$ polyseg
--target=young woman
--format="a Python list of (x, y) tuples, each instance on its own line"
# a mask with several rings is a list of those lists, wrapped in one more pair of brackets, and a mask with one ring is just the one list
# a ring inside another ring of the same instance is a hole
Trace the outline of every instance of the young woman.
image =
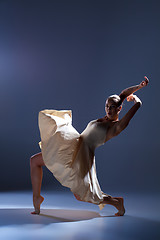
[[(95, 160), (94, 153), (95, 149), (117, 135), (125, 129), (136, 112), (142, 104), (140, 99), (135, 95), (133, 93), (142, 88), (148, 85), (149, 81), (147, 77), (143, 77), (146, 79), (139, 84), (140, 85), (133, 86), (124, 90), (118, 95), (113, 95), (107, 98), (105, 108), (106, 116), (100, 119), (94, 120), (89, 123), (84, 131), (80, 134), (76, 131), (72, 125), (72, 118), (70, 110), (64, 110), (60, 111), (52, 110), (44, 110), (39, 113), (39, 125), (41, 137), (40, 148), (41, 146), (41, 152), (34, 155), (30, 158), (31, 177), (33, 193), (33, 203), (35, 210), (32, 214), (40, 214), (40, 206), (44, 199), (40, 194), (41, 190), (42, 176), (42, 166), (46, 166), (63, 186), (70, 188), (77, 200), (93, 203), (99, 205), (100, 209), (102, 209), (106, 203), (112, 205), (119, 211), (115, 214), (118, 216), (123, 216), (125, 212), (122, 197), (113, 197), (102, 192), (100, 188), (96, 174)], [(119, 114), (122, 108), (122, 103), (127, 97), (127, 101), (134, 101), (134, 104), (121, 120), (119, 120)]]

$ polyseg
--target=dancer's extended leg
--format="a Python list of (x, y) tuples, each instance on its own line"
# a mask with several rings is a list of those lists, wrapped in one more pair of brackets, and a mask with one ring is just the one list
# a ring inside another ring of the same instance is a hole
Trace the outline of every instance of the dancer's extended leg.
[(104, 197), (104, 199), (102, 203), (104, 204), (108, 204), (113, 206), (117, 208), (118, 212), (114, 215), (119, 216), (123, 216), (125, 212), (124, 203), (124, 201), (122, 197), (114, 197), (108, 196), (110, 197)]
[(34, 155), (30, 158), (30, 166), (31, 178), (33, 194), (33, 204), (35, 209), (36, 210), (30, 213), (35, 214), (39, 214), (40, 212), (40, 206), (44, 199), (40, 194), (41, 190), (41, 188), (43, 172), (42, 166), (44, 166), (45, 165), (43, 161), (42, 154), (40, 153), (38, 153)]
[[(109, 197), (104, 197), (103, 203), (102, 201), (101, 204), (108, 204), (114, 206), (116, 209), (117, 207), (118, 212), (114, 215), (119, 216), (123, 216), (125, 212), (124, 203), (124, 201), (122, 197), (117, 197), (107, 196)], [(74, 194), (75, 198), (80, 201), (82, 201), (79, 196), (78, 194)], [(91, 203), (90, 201), (87, 202)]]

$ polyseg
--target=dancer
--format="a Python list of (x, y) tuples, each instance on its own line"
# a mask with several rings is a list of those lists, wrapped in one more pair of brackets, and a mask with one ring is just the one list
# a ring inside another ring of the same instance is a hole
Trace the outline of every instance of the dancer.
[[(102, 118), (91, 121), (80, 135), (72, 125), (72, 112), (69, 110), (63, 110), (59, 111), (53, 110), (44, 110), (39, 113), (39, 125), (41, 137), (40, 147), (42, 151), (32, 156), (30, 160), (31, 178), (33, 194), (33, 200), (34, 210), (32, 214), (40, 214), (40, 206), (44, 199), (40, 194), (41, 192), (42, 174), (43, 176), (42, 166), (46, 166), (63, 186), (70, 188), (77, 200), (93, 203), (99, 205), (100, 209), (101, 209), (107, 204), (113, 205), (118, 211), (115, 215), (120, 216), (124, 216), (125, 210), (122, 197), (113, 197), (102, 192), (97, 179), (94, 153), (95, 149), (117, 135), (125, 129), (136, 112), (142, 104), (140, 99), (135, 95), (133, 93), (148, 85), (149, 81), (145, 75), (145, 80), (138, 85), (130, 87), (124, 90), (118, 95), (111, 95), (106, 101), (105, 107), (106, 115)], [(122, 108), (122, 103), (127, 97), (127, 101), (134, 101), (134, 104), (121, 120), (119, 120), (119, 114)]]

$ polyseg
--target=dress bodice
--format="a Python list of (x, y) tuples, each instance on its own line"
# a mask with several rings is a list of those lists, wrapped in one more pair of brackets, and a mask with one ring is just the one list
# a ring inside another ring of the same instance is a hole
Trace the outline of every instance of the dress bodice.
[(106, 134), (107, 130), (105, 124), (101, 122), (96, 121), (98, 120), (94, 120), (90, 122), (89, 122), (86, 128), (81, 134), (81, 136), (86, 143), (92, 148), (95, 148), (99, 146), (104, 144), (106, 139)]

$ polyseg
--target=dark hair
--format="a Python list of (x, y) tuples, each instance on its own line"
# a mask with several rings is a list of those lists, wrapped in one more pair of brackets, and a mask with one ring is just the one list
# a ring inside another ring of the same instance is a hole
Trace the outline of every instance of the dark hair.
[(108, 100), (112, 100), (117, 106), (118, 107), (122, 104), (121, 97), (120, 99), (119, 95), (114, 94), (114, 95), (109, 96), (106, 101), (105, 106), (106, 108), (106, 104)]

